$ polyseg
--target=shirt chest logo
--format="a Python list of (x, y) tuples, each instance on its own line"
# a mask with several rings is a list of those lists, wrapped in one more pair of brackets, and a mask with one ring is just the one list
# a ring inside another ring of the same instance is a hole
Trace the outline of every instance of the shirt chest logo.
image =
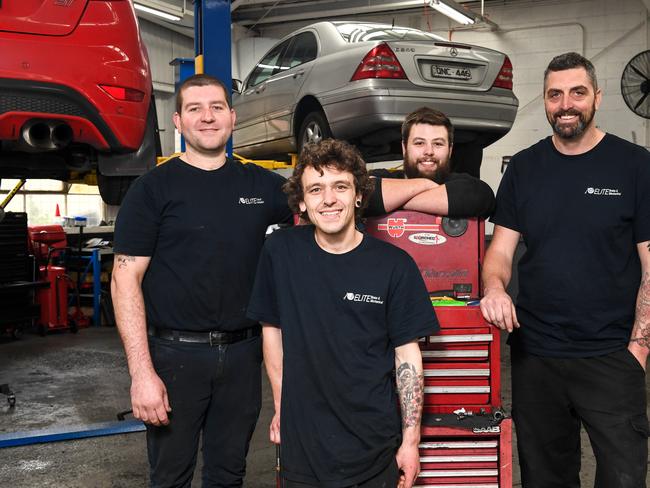
[(351, 292), (347, 292), (342, 299), (345, 301), (360, 302), (365, 303), (378, 304), (380, 305), (384, 303), (381, 297), (368, 294), (363, 294)]
[(260, 205), (265, 203), (263, 198), (257, 197), (240, 197), (238, 201), (239, 205)]
[(621, 196), (622, 194), (618, 189), (604, 188), (599, 188), (589, 187), (585, 190), (584, 194), (588, 195), (601, 196)]

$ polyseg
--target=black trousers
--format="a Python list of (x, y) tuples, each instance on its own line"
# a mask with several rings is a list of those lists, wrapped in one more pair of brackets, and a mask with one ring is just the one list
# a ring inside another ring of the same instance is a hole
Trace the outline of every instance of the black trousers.
[(597, 463), (595, 488), (646, 488), (646, 480), (648, 449), (648, 421), (646, 410), (645, 371), (627, 348), (605, 356), (574, 359), (547, 358), (526, 354), (513, 348), (512, 357), (513, 418), (515, 423), (522, 480), (522, 486), (526, 488), (580, 488), (580, 461), (581, 457), (580, 430), (582, 424), (589, 436)]
[[(363, 482), (351, 486), (341, 487), (339, 488), (395, 488), (399, 479), (399, 470), (395, 458), (388, 467), (378, 474)], [(282, 488), (319, 488), (321, 485), (314, 485), (283, 479), (282, 484)]]
[(203, 471), (203, 487), (241, 487), (245, 473), (246, 456), (261, 406), (261, 338), (258, 336), (232, 344), (212, 347), (207, 344), (189, 344), (149, 337), (149, 343), (154, 367), (166, 386), (172, 411), (169, 425), (159, 427), (147, 426), (147, 442), (150, 470), (151, 486), (157, 488), (190, 487), (196, 461), (199, 438), (202, 431)]

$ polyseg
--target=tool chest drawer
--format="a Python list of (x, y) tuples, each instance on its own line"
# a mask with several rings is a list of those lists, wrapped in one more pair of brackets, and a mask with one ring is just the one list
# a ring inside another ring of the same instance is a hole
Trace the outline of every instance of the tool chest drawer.
[[(489, 411), (494, 407), (500, 405), (500, 346), (498, 330), (485, 326), (455, 329), (443, 328), (437, 334), (424, 338), (419, 342), (423, 359), (425, 391), (424, 412), (452, 412), (461, 407), (478, 410), (483, 409)], [(458, 309), (462, 307), (443, 307)], [(436, 307), (436, 311), (442, 307)]]
[[(464, 427), (434, 426), (422, 426), (422, 437), (419, 448), (421, 472), (414, 486), (442, 488), (510, 488), (512, 484), (512, 468), (511, 464), (512, 448), (511, 438), (512, 420), (506, 417), (499, 424), (475, 422)], [(463, 424), (461, 419), (457, 424)]]
[[(498, 343), (498, 338), (490, 328), (479, 328), (477, 329), (442, 329), (435, 335), (429, 336), (420, 341), (420, 347), (422, 351), (440, 351), (440, 354), (429, 354), (426, 356), (435, 359), (441, 359), (448, 358), (451, 360), (471, 360), (485, 361), (491, 359), (491, 355), (493, 343)], [(450, 354), (445, 354), (448, 350)]]
[(449, 413), (461, 408), (478, 411), (482, 410), (489, 411), (501, 405), (500, 396), (500, 377), (492, 373), (487, 365), (478, 363), (479, 368), (475, 368), (476, 364), (459, 363), (449, 364), (432, 364), (424, 361), (424, 412), (432, 412)]
[(474, 304), (463, 306), (435, 306), (434, 309), (441, 329), (479, 328), (494, 329), (489, 323), (485, 321), (479, 307), (478, 302), (469, 302)]

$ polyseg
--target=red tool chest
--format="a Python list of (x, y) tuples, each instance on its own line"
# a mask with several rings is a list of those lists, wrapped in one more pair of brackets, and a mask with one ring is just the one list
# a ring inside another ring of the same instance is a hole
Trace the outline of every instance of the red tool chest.
[(407, 211), (398, 211), (379, 218), (366, 219), (366, 229), (369, 234), (398, 246), (408, 252), (417, 263), (430, 295), (444, 295), (465, 300), (461, 306), (434, 306), (441, 329), (437, 334), (421, 339), (420, 343), (423, 359), (425, 391), (420, 450), (421, 473), (415, 486), (446, 488), (510, 488), (512, 484), (511, 420), (501, 411), (500, 332), (483, 319), (478, 303), (481, 293), (480, 273), (484, 250), (484, 223), (478, 219), (449, 219), (438, 216)]
[(419, 445), (421, 472), (414, 486), (442, 488), (500, 488), (512, 486), (512, 446), (511, 442), (512, 428), (512, 419), (506, 418), (497, 423), (477, 421), (465, 426), (462, 420), (456, 421), (454, 426), (422, 426), (422, 439)]

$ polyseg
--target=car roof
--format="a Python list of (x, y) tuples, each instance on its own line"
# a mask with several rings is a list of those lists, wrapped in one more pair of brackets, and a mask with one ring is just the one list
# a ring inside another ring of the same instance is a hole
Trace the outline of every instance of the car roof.
[[(340, 34), (339, 27), (347, 24), (359, 26), (367, 26), (377, 29), (379, 28), (388, 30), (397, 29), (408, 31), (419, 32), (431, 37), (433, 40), (446, 41), (444, 37), (418, 29), (391, 24), (385, 23), (358, 21), (360, 20), (339, 20), (335, 21), (321, 21), (307, 25), (295, 30), (281, 38), (276, 45), (301, 32), (311, 30), (315, 30), (320, 33), (328, 32), (332, 34), (336, 32), (337, 36), (345, 43), (350, 43)], [(373, 39), (366, 42), (376, 42)]]

